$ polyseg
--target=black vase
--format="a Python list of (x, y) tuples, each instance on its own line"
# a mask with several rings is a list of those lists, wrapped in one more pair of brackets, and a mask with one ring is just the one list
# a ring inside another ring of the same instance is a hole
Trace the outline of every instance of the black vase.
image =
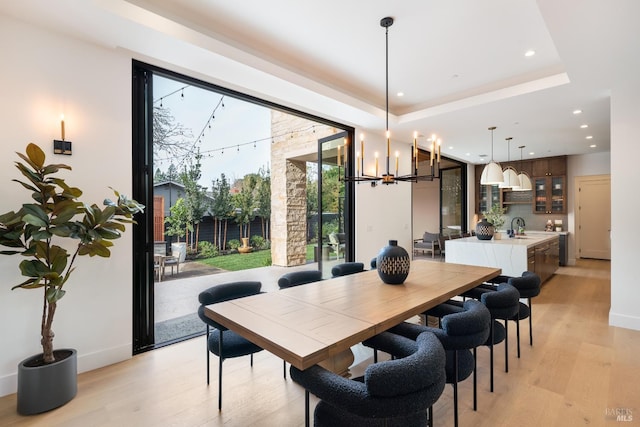
[(389, 244), (380, 250), (376, 260), (377, 270), (382, 281), (387, 284), (402, 284), (409, 274), (410, 264), (410, 259), (407, 251), (403, 248), (397, 245), (397, 240), (389, 240)]
[(479, 240), (491, 240), (494, 234), (495, 229), (492, 223), (488, 222), (486, 218), (483, 218), (476, 226), (476, 235)]

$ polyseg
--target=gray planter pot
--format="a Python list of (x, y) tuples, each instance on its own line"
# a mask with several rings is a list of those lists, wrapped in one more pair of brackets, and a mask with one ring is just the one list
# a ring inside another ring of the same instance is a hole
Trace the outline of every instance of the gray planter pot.
[(42, 354), (36, 355), (23, 360), (18, 366), (17, 411), (23, 415), (31, 415), (45, 412), (63, 405), (75, 397), (77, 390), (77, 353), (75, 349), (61, 349), (53, 351), (56, 359), (62, 358), (53, 363), (45, 365), (38, 365), (36, 361), (42, 358)]

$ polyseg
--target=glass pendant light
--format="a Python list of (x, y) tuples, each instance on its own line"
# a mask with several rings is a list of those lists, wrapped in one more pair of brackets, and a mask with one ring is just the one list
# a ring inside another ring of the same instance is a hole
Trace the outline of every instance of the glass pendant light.
[[(507, 166), (503, 171), (503, 177), (504, 183), (499, 184), (499, 188), (509, 188), (514, 190), (520, 187), (520, 184), (517, 171), (511, 166)], [(508, 144), (508, 161), (510, 161), (510, 143), (513, 137), (507, 137), (506, 140)]]
[(504, 179), (502, 169), (500, 165), (493, 160), (493, 131), (497, 128), (494, 126), (488, 128), (491, 132), (491, 161), (484, 168), (482, 172), (480, 181), (481, 185), (495, 185), (503, 183)]

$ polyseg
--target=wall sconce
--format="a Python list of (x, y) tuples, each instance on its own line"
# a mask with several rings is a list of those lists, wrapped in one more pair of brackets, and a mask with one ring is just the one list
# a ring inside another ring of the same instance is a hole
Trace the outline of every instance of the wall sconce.
[(64, 115), (61, 115), (61, 140), (53, 140), (54, 154), (72, 155), (72, 145), (71, 141), (65, 141), (65, 130)]

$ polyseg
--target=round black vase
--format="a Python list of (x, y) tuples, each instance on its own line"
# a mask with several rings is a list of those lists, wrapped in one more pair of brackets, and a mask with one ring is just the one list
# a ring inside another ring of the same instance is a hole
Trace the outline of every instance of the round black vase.
[(376, 260), (377, 270), (382, 281), (387, 284), (402, 284), (409, 274), (410, 264), (410, 259), (407, 251), (403, 248), (397, 245), (397, 240), (389, 240), (389, 244), (380, 250)]
[(491, 240), (494, 234), (495, 229), (492, 223), (488, 222), (486, 218), (483, 218), (476, 226), (476, 235), (479, 240)]

